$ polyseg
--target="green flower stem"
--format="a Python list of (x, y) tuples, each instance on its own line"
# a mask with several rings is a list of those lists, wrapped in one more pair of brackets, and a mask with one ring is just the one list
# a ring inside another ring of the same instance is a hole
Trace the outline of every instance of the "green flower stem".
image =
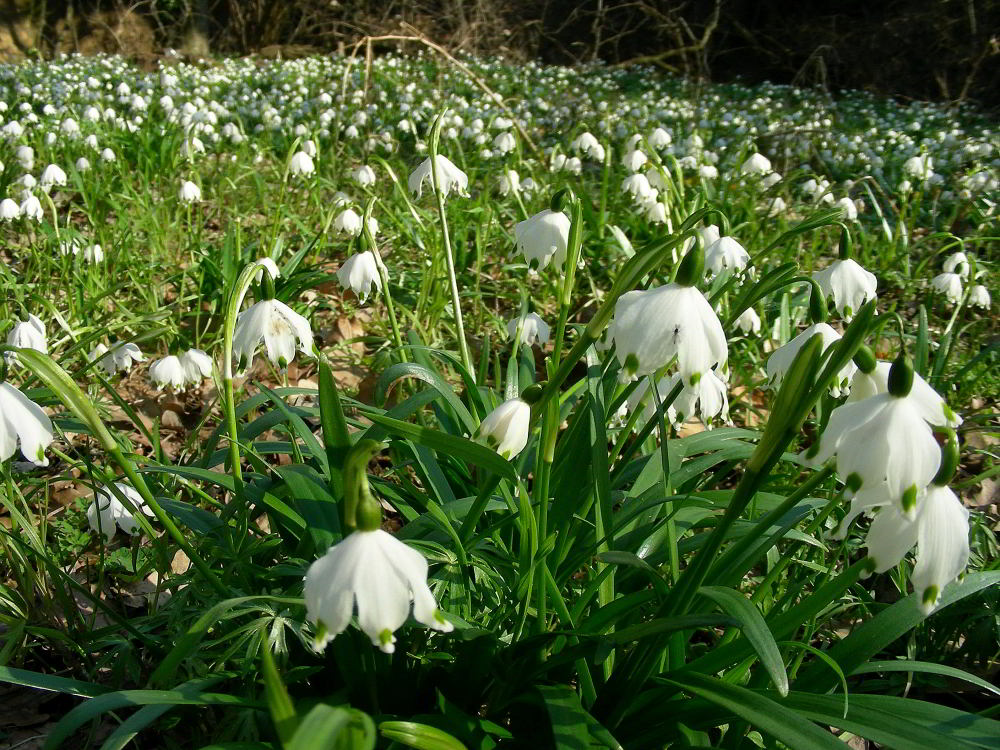
[[(103, 423), (93, 404), (65, 371), (47, 355), (34, 350), (3, 346), (1, 350), (17, 352), (21, 362), (31, 369), (90, 430), (102, 447), (122, 470), (140, 496), (181, 550), (185, 552), (202, 575), (220, 594), (228, 596), (228, 591), (204, 560), (187, 541), (170, 516), (166, 514), (131, 461), (124, 456), (119, 445)], [(135, 512), (136, 517), (140, 524), (149, 527), (141, 512)], [(147, 532), (152, 532), (152, 528), (147, 528)]]
[(440, 188), (440, 178), (437, 167), (437, 160), (440, 131), (443, 121), (444, 111), (436, 119), (432, 128), (429, 148), (431, 163), (432, 184), (437, 204), (448, 271), (450, 287), (456, 325), (458, 342), (463, 365), (473, 379), (476, 374), (466, 340), (456, 273), (445, 208), (444, 196)]
[(575, 279), (578, 262), (582, 251), (583, 222), (581, 202), (576, 196), (572, 196), (571, 221), (570, 233), (568, 238), (564, 280), (559, 301), (560, 307), (554, 339), (552, 358), (552, 362), (558, 362), (561, 354), (575, 283)]
[(368, 247), (375, 259), (385, 301), (394, 343), (403, 362), (407, 360), (406, 351), (401, 336), (395, 312), (387, 274), (369, 224), (376, 198), (372, 196), (367, 203), (362, 222), (362, 231)]

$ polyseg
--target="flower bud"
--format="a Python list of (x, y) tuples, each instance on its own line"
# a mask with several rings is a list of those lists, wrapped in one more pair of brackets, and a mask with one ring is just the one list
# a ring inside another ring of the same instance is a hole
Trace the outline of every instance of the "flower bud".
[(675, 279), (675, 283), (681, 286), (688, 287), (692, 287), (696, 285), (698, 281), (702, 279), (704, 271), (704, 249), (696, 242), (682, 260), (679, 266)]
[(913, 384), (914, 376), (912, 366), (903, 352), (901, 352), (892, 365), (890, 369), (888, 381), (888, 392), (894, 396), (899, 397), (906, 397), (910, 392)]

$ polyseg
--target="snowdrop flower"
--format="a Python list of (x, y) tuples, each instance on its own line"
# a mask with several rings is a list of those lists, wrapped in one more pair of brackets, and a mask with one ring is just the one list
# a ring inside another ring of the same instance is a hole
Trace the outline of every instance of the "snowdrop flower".
[(89, 263), (94, 264), (103, 262), (105, 256), (102, 247), (98, 244), (92, 244), (83, 249), (84, 260)]
[[(955, 428), (962, 424), (962, 418), (953, 411), (944, 400), (918, 373), (914, 372), (912, 386), (908, 397), (920, 411), (924, 419), (930, 424), (943, 427)], [(871, 372), (865, 372), (862, 368), (858, 368), (851, 381), (851, 391), (845, 403), (853, 403), (889, 392), (889, 374), (893, 363), (885, 361), (877, 361)]]
[(337, 277), (342, 286), (346, 289), (350, 288), (359, 298), (361, 303), (364, 304), (373, 287), (377, 293), (382, 291), (382, 285), (378, 262), (371, 250), (351, 255), (337, 271)]
[(739, 271), (745, 268), (749, 260), (749, 254), (740, 243), (730, 236), (725, 236), (718, 239), (705, 249), (705, 267), (709, 277), (713, 277), (728, 269)]
[(651, 194), (652, 188), (647, 177), (640, 173), (634, 173), (625, 178), (622, 184), (622, 192), (627, 193), (635, 199), (641, 199), (645, 198)]
[[(777, 388), (799, 351), (809, 340), (812, 336), (818, 333), (822, 338), (822, 348), (824, 352), (838, 342), (841, 338), (840, 334), (825, 322), (819, 322), (810, 326), (786, 344), (773, 352), (769, 358), (766, 365), (767, 373), (771, 386)], [(830, 389), (831, 394), (835, 397), (847, 392), (853, 375), (857, 366), (850, 360), (838, 373)]]
[(48, 466), (48, 461), (43, 452), (53, 440), (53, 432), (51, 420), (40, 407), (29, 399), (15, 387), (6, 382), (0, 382), (0, 461), (5, 461), (13, 455), (18, 444), (24, 459), (38, 466)]
[(139, 532), (139, 525), (133, 514), (119, 498), (118, 494), (124, 496), (134, 508), (149, 517), (153, 517), (153, 512), (145, 503), (140, 495), (131, 485), (121, 482), (116, 482), (113, 488), (105, 487), (97, 491), (93, 500), (87, 511), (87, 517), (91, 529), (103, 535), (106, 544), (111, 542), (118, 529), (131, 536)]
[(54, 186), (65, 186), (67, 181), (67, 176), (64, 170), (56, 164), (49, 164), (42, 172), (39, 183), (41, 188), (45, 190)]
[(518, 397), (506, 401), (494, 409), (480, 424), (477, 435), (505, 459), (509, 459), (519, 454), (525, 447), (528, 442), (531, 410), (529, 404)]
[(532, 346), (537, 342), (540, 347), (548, 342), (550, 334), (550, 327), (536, 313), (532, 312), (522, 317), (514, 318), (507, 323), (507, 331), (510, 339), (515, 339), (519, 326), (521, 333), (520, 342), (527, 346)]
[(289, 163), (289, 172), (294, 176), (307, 176), (312, 175), (315, 171), (315, 166), (312, 157), (304, 151), (298, 151), (292, 157)]
[(114, 344), (110, 349), (103, 344), (98, 344), (89, 356), (90, 361), (97, 361), (99, 366), (110, 376), (119, 371), (128, 371), (133, 362), (143, 362), (144, 358), (140, 350), (136, 344), (130, 342)]
[(764, 175), (772, 172), (772, 166), (770, 160), (761, 154), (756, 152), (744, 161), (740, 168), (740, 176), (755, 176)]
[(557, 268), (561, 269), (567, 253), (570, 227), (570, 220), (563, 212), (546, 209), (518, 223), (513, 227), (518, 250), (520, 250), (529, 266), (544, 269), (550, 262)]
[(877, 281), (875, 275), (869, 272), (851, 258), (835, 260), (829, 267), (811, 274), (825, 295), (833, 298), (837, 312), (847, 320), (851, 319), (854, 312), (860, 309), (862, 305), (876, 297)]
[(198, 185), (191, 181), (183, 180), (180, 187), (178, 195), (180, 202), (189, 204), (201, 201), (201, 191)]
[(944, 294), (947, 301), (953, 304), (958, 304), (961, 300), (963, 292), (962, 279), (959, 274), (950, 272), (945, 272), (934, 277), (931, 281), (931, 285), (935, 290)]
[(505, 196), (510, 194), (519, 192), (521, 185), (518, 173), (514, 170), (506, 169), (503, 174), (498, 177), (498, 190), (500, 194)]
[(347, 208), (336, 217), (333, 224), (335, 230), (355, 237), (360, 235), (363, 227), (362, 222), (362, 217), (357, 214), (353, 209)]
[[(35, 350), (44, 353), (48, 352), (47, 346), (46, 329), (44, 323), (36, 316), (29, 313), (27, 321), (19, 321), (8, 334), (6, 343), (11, 346)], [(18, 360), (15, 352), (5, 352), (4, 356), (8, 364), (16, 364)]]
[(284, 369), (294, 358), (296, 347), (304, 354), (310, 354), (313, 347), (313, 336), (308, 320), (277, 299), (266, 299), (258, 302), (238, 315), (233, 340), (233, 355), (238, 365), (238, 370), (242, 372), (252, 365), (255, 352), (263, 340), (268, 358), (274, 366)]
[(33, 195), (29, 195), (24, 199), (19, 208), (19, 212), (22, 217), (33, 219), (37, 222), (41, 221), (43, 217), (43, 209), (38, 198)]
[[(437, 181), (443, 197), (447, 197), (449, 193), (453, 191), (462, 196), (467, 196), (468, 177), (445, 156), (438, 154), (435, 161), (435, 170)], [(433, 189), (434, 177), (431, 172), (431, 161), (429, 157), (417, 167), (408, 178), (408, 188), (420, 198), (425, 181), (429, 183)]]
[(944, 262), (943, 267), (943, 271), (947, 273), (956, 273), (964, 280), (969, 279), (970, 270), (970, 266), (967, 255), (962, 252), (958, 252), (949, 256)]
[(393, 632), (405, 623), (412, 607), (414, 619), (426, 626), (442, 632), (450, 632), (454, 627), (442, 617), (426, 581), (428, 568), (425, 558), (392, 535), (380, 529), (355, 531), (327, 551), (325, 555), (312, 563), (305, 576), (304, 594), (308, 619), (318, 624), (316, 647), (322, 650), (331, 639), (347, 628), (356, 604), (359, 627), (384, 653), (393, 653), (395, 640)]
[(180, 355), (179, 359), (185, 375), (185, 379), (190, 383), (197, 386), (203, 379), (211, 376), (213, 368), (213, 359), (204, 351), (196, 348), (192, 348)]
[(373, 185), (376, 181), (376, 176), (374, 171), (369, 165), (362, 165), (352, 172), (352, 178), (362, 187)]
[(505, 131), (498, 134), (493, 141), (493, 146), (499, 153), (504, 154), (512, 152), (516, 147), (516, 141), (513, 135), (509, 132)]
[(151, 381), (159, 390), (166, 386), (170, 386), (176, 391), (183, 391), (187, 381), (185, 370), (179, 358), (173, 354), (150, 363), (148, 375)]
[[(969, 305), (987, 310), (991, 305), (991, 298), (987, 288), (982, 284), (971, 286), (969, 293)], [(2, 216), (2, 211), (0, 211), (0, 216)]]
[(645, 291), (629, 291), (617, 299), (613, 319), (608, 331), (608, 338), (614, 342), (617, 356), (623, 368), (623, 375), (631, 379), (651, 374), (668, 364), (676, 357), (679, 372), (687, 385), (694, 385), (699, 378), (715, 366), (724, 364), (728, 356), (727, 341), (719, 319), (709, 302), (693, 284), (694, 279), (682, 278), (689, 252), (678, 274), (678, 281)]
[(753, 308), (747, 308), (735, 321), (736, 327), (746, 335), (751, 334), (759, 334), (761, 329), (761, 320), (759, 316)]
[(644, 166), (648, 160), (645, 154), (641, 150), (635, 149), (625, 153), (622, 158), (622, 162), (626, 169), (632, 172), (636, 172)]
[(16, 202), (9, 198), (4, 198), (0, 203), (0, 220), (8, 222), (12, 221), (20, 216), (20, 208)]

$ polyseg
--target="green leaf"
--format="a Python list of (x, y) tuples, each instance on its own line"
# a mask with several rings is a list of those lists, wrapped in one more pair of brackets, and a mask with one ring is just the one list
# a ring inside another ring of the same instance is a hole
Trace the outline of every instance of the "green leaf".
[(994, 694), (1000, 696), (1000, 688), (985, 680), (960, 669), (935, 663), (911, 660), (884, 660), (869, 662), (854, 670), (852, 675), (885, 672), (912, 672), (934, 674), (954, 678), (969, 683)]
[(48, 691), (83, 697), (92, 698), (110, 692), (108, 688), (92, 683), (14, 668), (0, 666), (0, 680), (12, 684)]
[(281, 396), (262, 384), (257, 383), (261, 390), (265, 392), (282, 413), (289, 425), (297, 436), (302, 439), (309, 452), (318, 463), (323, 476), (329, 478), (330, 474), (330, 469), (326, 451), (320, 444), (316, 437), (300, 416), (292, 411)]
[(320, 704), (314, 707), (303, 719), (291, 741), (285, 745), (285, 750), (373, 750), (377, 738), (374, 724), (369, 716), (357, 710)]
[(614, 750), (623, 750), (622, 746), (599, 722), (584, 709), (577, 694), (572, 688), (565, 686), (536, 686), (548, 713), (553, 737), (555, 750), (584, 750), (592, 748), (610, 748)]
[[(794, 750), (844, 750), (844, 744), (833, 735), (817, 726), (794, 710), (789, 710), (783, 702), (778, 702), (751, 690), (724, 682), (715, 678), (695, 673), (672, 674), (663, 681), (719, 706), (762, 732), (770, 735)], [(717, 718), (717, 725), (732, 723), (731, 717), (721, 713)]]
[(714, 586), (706, 586), (699, 589), (699, 593), (713, 601), (725, 612), (740, 622), (743, 634), (754, 648), (770, 678), (781, 695), (787, 695), (789, 688), (789, 682), (782, 657), (774, 638), (763, 617), (756, 607), (743, 595), (732, 589)]
[(279, 673), (269, 644), (265, 642), (261, 644), (263, 667), (262, 671), (265, 687), (265, 694), (268, 707), (279, 738), (283, 745), (288, 745), (291, 741), (299, 724), (295, 708)]
[(458, 417), (469, 434), (473, 434), (478, 427), (478, 423), (472, 416), (451, 387), (443, 378), (431, 369), (420, 364), (406, 362), (402, 362), (391, 366), (383, 372), (376, 383), (374, 396), (376, 405), (380, 406), (384, 405), (388, 390), (401, 379), (407, 377), (415, 378), (427, 383), (441, 395)]
[(382, 736), (393, 741), (418, 750), (467, 750), (465, 745), (451, 735), (436, 727), (409, 721), (386, 721), (379, 724), (379, 731)]

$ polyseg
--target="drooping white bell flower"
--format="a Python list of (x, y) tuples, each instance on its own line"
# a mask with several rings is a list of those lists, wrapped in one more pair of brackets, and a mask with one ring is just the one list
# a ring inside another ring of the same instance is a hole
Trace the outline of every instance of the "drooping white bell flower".
[(848, 221), (855, 221), (858, 217), (858, 212), (857, 205), (847, 196), (836, 201), (835, 206), (839, 207), (841, 210), (843, 218)]
[(647, 141), (651, 147), (657, 150), (661, 150), (669, 146), (672, 141), (671, 135), (661, 127), (656, 127), (648, 136)]
[(493, 143), (494, 148), (501, 154), (511, 153), (516, 147), (516, 140), (512, 133), (506, 131), (500, 133), (494, 138)]
[[(462, 196), (467, 196), (468, 176), (445, 156), (438, 154), (435, 161), (436, 167), (436, 178), (443, 197), (447, 197), (449, 193), (453, 191)], [(434, 180), (431, 170), (431, 160), (429, 157), (417, 167), (410, 175), (408, 179), (408, 188), (420, 198), (425, 181), (433, 188)]]
[(85, 172), (91, 170), (91, 163), (86, 157), (82, 157), (78, 158), (75, 164), (77, 171), (81, 172)]
[(761, 319), (752, 307), (746, 309), (735, 321), (735, 326), (745, 334), (759, 334), (762, 326)]
[(192, 348), (183, 353), (179, 357), (187, 382), (194, 385), (198, 385), (204, 378), (211, 377), (213, 369), (213, 360), (205, 351), (196, 348)]
[[(708, 427), (716, 417), (725, 423), (729, 418), (728, 385), (713, 370), (703, 372), (694, 384), (685, 384), (681, 391), (668, 410), (668, 417), (675, 427), (694, 417), (699, 417)], [(679, 381), (679, 373), (671, 377), (668, 392)]]
[[(797, 336), (783, 346), (775, 350), (768, 359), (766, 367), (769, 380), (772, 387), (777, 388), (799, 351), (809, 340), (812, 336), (818, 333), (822, 336), (822, 348), (824, 352), (839, 341), (841, 337), (839, 333), (825, 322), (819, 322), (810, 326)], [(857, 368), (853, 361), (849, 361), (838, 373), (830, 388), (831, 395), (838, 397), (849, 390), (851, 380)]]
[(984, 309), (988, 309), (991, 305), (991, 298), (987, 289), (984, 285), (978, 284), (971, 287), (969, 293), (969, 302), (970, 306), (977, 307)]
[(519, 193), (521, 186), (521, 182), (517, 172), (507, 168), (497, 179), (497, 187), (500, 194), (505, 196), (514, 193)]
[(963, 292), (962, 279), (959, 274), (951, 272), (944, 272), (934, 277), (931, 281), (932, 287), (937, 291), (945, 295), (945, 299), (952, 304), (958, 304), (961, 300)]
[(505, 459), (509, 459), (519, 454), (528, 443), (531, 408), (525, 401), (519, 398), (515, 398), (506, 401), (495, 408), (482, 422), (477, 433), (485, 442)]
[(27, 195), (24, 199), (19, 208), (20, 215), (25, 218), (33, 219), (37, 222), (41, 221), (44, 214), (43, 209), (39, 200), (35, 195)]
[(923, 154), (908, 158), (903, 165), (903, 171), (910, 176), (923, 180), (929, 180), (933, 173), (933, 158), (928, 154)]
[(642, 199), (650, 195), (652, 188), (647, 177), (640, 173), (633, 173), (624, 179), (622, 186), (622, 192), (627, 193), (635, 199)]
[(17, 219), (20, 215), (20, 208), (16, 202), (9, 198), (4, 198), (0, 203), (0, 220), (7, 222)]
[(744, 161), (740, 168), (740, 176), (755, 176), (764, 175), (772, 172), (772, 166), (770, 160), (761, 154), (756, 152)]
[[(963, 419), (951, 409), (945, 401), (918, 373), (914, 372), (911, 390), (908, 397), (920, 411), (924, 419), (930, 424), (943, 427), (956, 428), (962, 424)], [(846, 403), (854, 403), (881, 394), (887, 393), (889, 389), (888, 383), (892, 362), (877, 361), (873, 371), (866, 373), (859, 367), (851, 379), (851, 388)]]
[(192, 181), (184, 180), (181, 184), (178, 194), (180, 202), (189, 204), (201, 201), (201, 191), (198, 185)]
[(570, 148), (581, 153), (587, 158), (600, 162), (604, 161), (605, 155), (605, 150), (595, 136), (588, 132), (584, 132), (570, 143)]
[(964, 280), (968, 279), (970, 271), (970, 266), (968, 258), (964, 252), (956, 252), (944, 260), (943, 267), (943, 271), (949, 273), (956, 273)]
[(35, 154), (34, 150), (31, 146), (23, 145), (16, 148), (15, 157), (23, 169), (30, 172), (33, 169)]
[(289, 162), (289, 173), (294, 176), (307, 176), (312, 175), (315, 171), (315, 165), (312, 157), (304, 151), (299, 151), (294, 154)]
[(369, 531), (355, 531), (327, 551), (325, 555), (312, 563), (305, 576), (304, 594), (308, 619), (318, 625), (316, 648), (323, 649), (330, 640), (345, 629), (349, 623), (356, 603), (359, 627), (385, 654), (394, 652), (394, 632), (405, 623), (412, 607), (414, 619), (426, 626), (442, 632), (450, 632), (454, 626), (442, 617), (426, 581), (428, 566), (423, 556), (387, 532), (377, 529)]
[(721, 238), (721, 234), (718, 225), (712, 224), (696, 229), (697, 234), (702, 246), (706, 252), (708, 248)]
[(176, 391), (183, 391), (187, 383), (187, 375), (179, 357), (175, 355), (170, 355), (155, 361), (150, 364), (148, 373), (150, 381), (160, 390), (167, 386), (171, 387)]
[(749, 254), (743, 246), (731, 236), (722, 236), (705, 249), (705, 269), (709, 277), (717, 276), (726, 270), (743, 270), (747, 265), (750, 258)]
[[(36, 316), (29, 313), (27, 321), (19, 321), (8, 334), (6, 342), (11, 346), (36, 350), (43, 353), (48, 353), (47, 345), (46, 330), (44, 323)], [(4, 356), (8, 364), (16, 364), (18, 360), (15, 352), (5, 352)]]
[(518, 249), (521, 251), (529, 265), (544, 269), (550, 262), (557, 268), (561, 269), (567, 253), (570, 227), (570, 220), (563, 212), (546, 209), (518, 223), (513, 227)]
[(100, 245), (95, 243), (84, 248), (83, 255), (86, 262), (93, 264), (102, 263), (105, 257), (103, 249)]
[(238, 315), (233, 340), (233, 356), (238, 365), (238, 370), (242, 372), (252, 365), (255, 352), (263, 341), (268, 358), (274, 366), (284, 369), (294, 358), (296, 347), (304, 354), (310, 354), (313, 347), (313, 336), (308, 320), (277, 299), (266, 299), (258, 302)]
[(337, 277), (342, 286), (346, 289), (351, 289), (359, 298), (363, 305), (374, 286), (376, 293), (382, 291), (382, 284), (377, 259), (371, 251), (365, 251), (351, 256), (337, 271)]
[[(700, 165), (698, 168), (698, 176), (707, 180), (713, 180), (718, 178), (719, 174), (718, 168), (714, 165)], [(779, 201), (783, 204), (783, 200), (779, 197), (775, 199), (775, 204)], [(773, 209), (771, 213), (777, 213)]]
[(335, 230), (352, 236), (359, 236), (363, 230), (362, 217), (356, 213), (353, 209), (347, 208), (336, 217), (333, 224)]
[(112, 163), (116, 161), (116, 156), (114, 152), (111, 148), (104, 148), (101, 152), (100, 157), (101, 161), (107, 163)]
[(103, 344), (98, 344), (88, 357), (92, 361), (97, 361), (99, 366), (110, 376), (119, 371), (128, 371), (133, 362), (143, 362), (144, 358), (139, 348), (135, 343), (116, 343), (110, 349)]
[(376, 180), (376, 175), (373, 169), (367, 165), (363, 165), (352, 171), (352, 177), (359, 186), (364, 187), (375, 184)]
[(647, 163), (648, 159), (646, 155), (640, 150), (634, 149), (625, 153), (622, 158), (622, 163), (625, 168), (632, 172), (637, 172)]
[(532, 312), (522, 317), (514, 318), (507, 323), (508, 338), (514, 339), (520, 326), (521, 335), (520, 339), (521, 343), (527, 346), (532, 346), (537, 342), (540, 347), (548, 342), (550, 334), (550, 327), (536, 313)]
[(835, 260), (829, 267), (811, 274), (825, 295), (833, 298), (836, 310), (848, 321), (852, 318), (854, 312), (858, 310), (867, 302), (876, 297), (877, 281), (875, 275), (866, 270), (852, 258)]
[(623, 374), (631, 379), (651, 374), (668, 364), (676, 355), (678, 369), (686, 384), (691, 384), (715, 366), (724, 364), (728, 356), (726, 337), (715, 311), (700, 291), (693, 286), (672, 283), (649, 290), (625, 292), (616, 302), (613, 320), (609, 327), (608, 337), (615, 342), (617, 356), (623, 368)]
[(56, 164), (49, 164), (43, 171), (40, 177), (39, 184), (42, 189), (46, 191), (53, 186), (65, 186), (67, 181), (67, 176), (64, 170)]
[(5, 461), (13, 455), (18, 444), (24, 459), (38, 466), (48, 466), (48, 461), (43, 452), (53, 441), (53, 430), (51, 421), (41, 408), (29, 399), (14, 386), (6, 382), (0, 382), (0, 461)]
[[(103, 535), (106, 543), (110, 543), (118, 529), (130, 536), (139, 532), (139, 524), (132, 513), (110, 487), (104, 487), (96, 492), (93, 500), (87, 510), (87, 519), (92, 530)], [(136, 510), (150, 517), (154, 516), (152, 510), (146, 505), (141, 496), (132, 486), (123, 482), (116, 482), (114, 488), (128, 500)]]

